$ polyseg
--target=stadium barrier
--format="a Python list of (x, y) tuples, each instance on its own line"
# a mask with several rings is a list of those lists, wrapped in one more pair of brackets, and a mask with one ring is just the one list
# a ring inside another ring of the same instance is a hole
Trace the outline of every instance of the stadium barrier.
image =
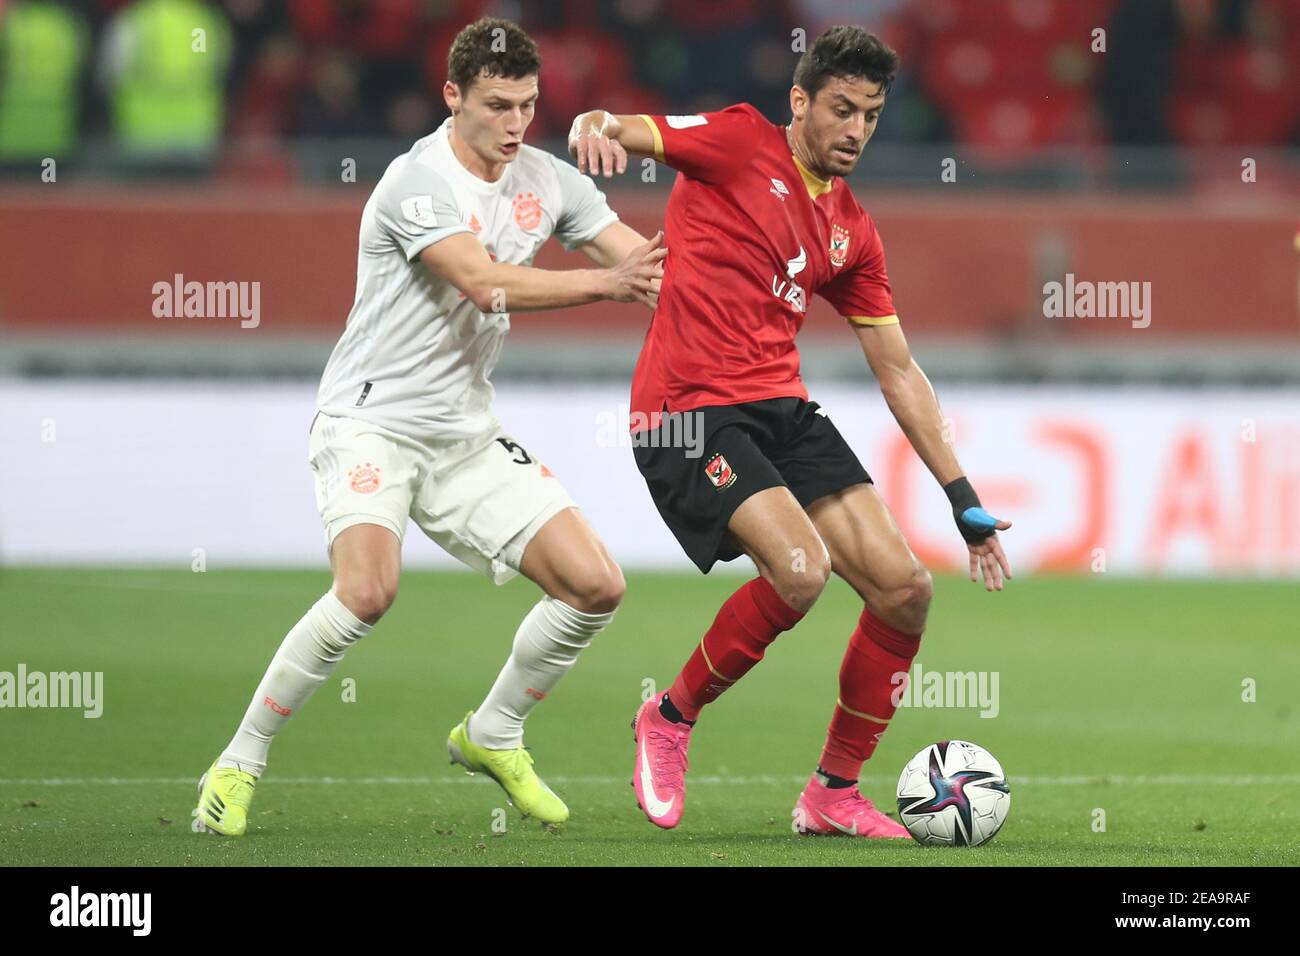
[[(1003, 336), (1023, 340), (1182, 342), (1193, 336), (1229, 340), (1266, 336), (1300, 342), (1296, 295), (1295, 222), (1292, 211), (1244, 193), (1232, 202), (1182, 198), (1070, 198), (1019, 196), (954, 199), (872, 192), (859, 184), (857, 192), (882, 231), (897, 306), (907, 329), (920, 335)], [(335, 338), (353, 301), (358, 220), (370, 187), (360, 186), (281, 192), (218, 189), (118, 191), (74, 187), (0, 191), (0, 332), (26, 334), (137, 332), (162, 337), (178, 331), (224, 337), (307, 335)], [(1045, 282), (1150, 284), (1150, 323), (1125, 318), (1046, 317)], [(156, 286), (174, 286), (179, 275), (183, 282), (257, 284), (261, 312), (255, 324), (227, 316), (159, 317)], [(644, 311), (635, 306), (604, 304), (556, 312), (518, 325), (549, 336), (561, 330), (585, 336), (637, 333), (645, 327)], [(663, 224), (664, 189), (616, 186), (606, 192), (626, 221), (650, 235)], [(819, 298), (810, 308), (806, 329), (812, 335), (842, 335), (842, 323)], [(565, 269), (590, 264), (549, 242), (536, 260), (539, 266)]]
[[(1017, 571), (1063, 571), (1083, 574), (1300, 577), (1300, 390), (1251, 391), (951, 387), (941, 394), (961, 458), (989, 510), (1016, 523), (1004, 540)], [(256, 565), (327, 566), (306, 452), (315, 389), (301, 383), (279, 385), (0, 381), (0, 440), (9, 466), (0, 470), (0, 559), (6, 564), (140, 564), (216, 568)], [(627, 431), (626, 387), (614, 385), (539, 386), (500, 386), (496, 411), (510, 434), (562, 480), (622, 564), (630, 569), (690, 567), (659, 519), (633, 462)], [(961, 570), (964, 556), (945, 497), (905, 441), (875, 389), (829, 385), (811, 389), (863, 460), (919, 556), (935, 569)], [(404, 552), (408, 565), (442, 567), (452, 563), (412, 527)]]

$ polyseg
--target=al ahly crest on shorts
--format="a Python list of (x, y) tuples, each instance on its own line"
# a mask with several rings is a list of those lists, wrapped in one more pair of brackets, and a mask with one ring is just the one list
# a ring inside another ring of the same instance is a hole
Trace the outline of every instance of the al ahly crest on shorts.
[(737, 475), (721, 453), (717, 453), (707, 460), (704, 467), (706, 475), (714, 486), (720, 490), (730, 487), (737, 480)]
[(832, 266), (841, 267), (846, 264), (850, 240), (850, 235), (847, 229), (835, 223), (831, 230), (829, 249), (829, 256)]

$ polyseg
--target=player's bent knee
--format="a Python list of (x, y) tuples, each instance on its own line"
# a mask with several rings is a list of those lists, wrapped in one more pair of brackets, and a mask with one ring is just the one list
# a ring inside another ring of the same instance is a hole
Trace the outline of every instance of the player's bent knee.
[(615, 562), (606, 557), (600, 560), (581, 561), (564, 568), (562, 572), (539, 582), (550, 596), (567, 604), (578, 611), (590, 614), (599, 614), (612, 612), (619, 606), (626, 590), (625, 581), (621, 570)]
[(614, 611), (620, 605), (626, 590), (626, 584), (620, 568), (616, 564), (612, 564), (582, 580), (581, 584), (571, 588), (572, 593), (566, 602), (576, 609), (585, 613), (606, 613)]
[(774, 569), (771, 580), (774, 588), (781, 597), (792, 609), (805, 613), (813, 606), (824, 590), (831, 573), (831, 562), (824, 553), (817, 558), (809, 557), (802, 561), (793, 561), (789, 569)]
[(908, 576), (885, 592), (881, 612), (898, 622), (905, 630), (919, 631), (923, 629), (933, 594), (933, 585), (931, 573), (919, 562), (914, 564)]
[(613, 611), (619, 606), (626, 592), (626, 583), (620, 567), (615, 564), (609, 576), (602, 581), (602, 585), (597, 596), (598, 610), (604, 610)]
[(928, 611), (933, 595), (933, 581), (930, 572), (924, 566), (917, 564), (905, 589), (905, 605), (912, 611), (924, 614)]
[(336, 582), (334, 591), (340, 602), (360, 620), (367, 624), (374, 624), (390, 609), (395, 600), (397, 592), (397, 581), (368, 580), (361, 582)]

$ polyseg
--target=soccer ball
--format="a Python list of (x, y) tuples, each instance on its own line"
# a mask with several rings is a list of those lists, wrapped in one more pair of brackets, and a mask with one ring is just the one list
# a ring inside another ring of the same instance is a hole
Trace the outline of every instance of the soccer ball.
[(1010, 791), (1000, 764), (987, 750), (968, 742), (953, 739), (926, 746), (905, 766), (898, 781), (897, 802), (901, 820), (915, 839), (923, 845), (944, 846), (977, 846), (990, 840), (1005, 822), (1010, 808)]

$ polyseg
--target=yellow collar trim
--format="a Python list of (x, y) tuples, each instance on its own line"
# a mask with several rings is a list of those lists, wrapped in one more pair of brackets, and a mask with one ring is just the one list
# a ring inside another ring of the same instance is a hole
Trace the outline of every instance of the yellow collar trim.
[(833, 187), (833, 180), (822, 180), (804, 166), (797, 156), (792, 153), (792, 158), (799, 173), (811, 198), (815, 199), (824, 194), (830, 192)]

